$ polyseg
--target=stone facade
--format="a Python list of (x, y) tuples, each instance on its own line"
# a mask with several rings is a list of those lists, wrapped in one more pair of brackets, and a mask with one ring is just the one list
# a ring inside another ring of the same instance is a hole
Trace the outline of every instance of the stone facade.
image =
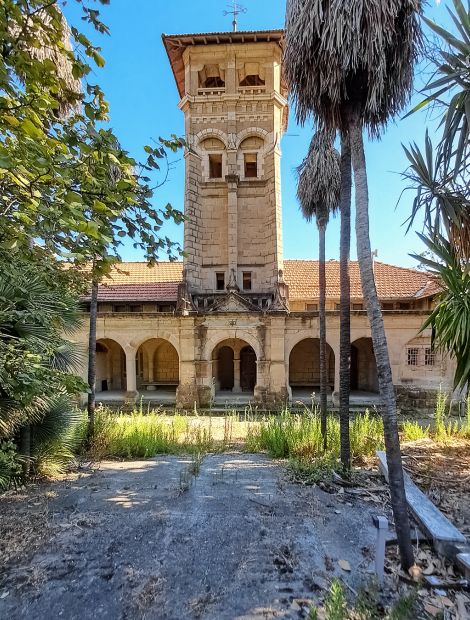
[[(186, 164), (184, 245), (186, 253), (182, 273), (175, 275), (175, 266), (159, 267), (136, 278), (117, 276), (115, 286), (100, 289), (98, 328), (98, 391), (125, 392), (129, 398), (161, 389), (175, 389), (175, 402), (180, 408), (208, 407), (217, 394), (249, 394), (254, 402), (267, 407), (280, 406), (294, 398), (299, 390), (308, 393), (318, 390), (319, 376), (317, 292), (306, 288), (313, 272), (305, 275), (308, 265), (299, 261), (285, 261), (289, 279), (286, 285), (282, 252), (280, 174), (280, 140), (287, 123), (286, 91), (281, 81), (282, 31), (254, 33), (223, 33), (163, 37), (181, 97), (180, 108), (184, 114), (187, 143)], [(430, 333), (417, 336), (431, 303), (429, 296), (421, 297), (423, 275), (401, 269), (405, 277), (420, 280), (413, 291), (392, 290), (393, 299), (382, 293), (387, 336), (394, 380), (403, 403), (406, 395), (450, 385), (452, 370), (449, 363), (430, 351)], [(370, 395), (379, 391), (368, 320), (360, 294), (355, 290), (351, 315), (352, 366), (351, 377), (353, 389)], [(330, 393), (339, 392), (339, 318), (337, 293), (328, 293), (327, 330)], [(384, 265), (377, 272), (380, 283), (394, 281)], [(332, 283), (334, 264), (328, 267), (327, 280)], [(88, 340), (85, 327), (78, 340), (84, 343)], [(129, 285), (135, 286), (135, 292), (129, 294)]]

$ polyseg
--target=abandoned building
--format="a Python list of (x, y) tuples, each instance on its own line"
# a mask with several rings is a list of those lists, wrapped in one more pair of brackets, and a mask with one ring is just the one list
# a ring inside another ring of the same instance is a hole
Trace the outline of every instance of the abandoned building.
[[(175, 402), (180, 407), (208, 406), (213, 402), (253, 402), (269, 406), (308, 398), (319, 389), (318, 261), (283, 259), (280, 162), (281, 138), (288, 121), (287, 95), (281, 72), (283, 30), (162, 36), (181, 99), (179, 106), (185, 117), (186, 151), (184, 247), (186, 255), (184, 262), (162, 262), (149, 268), (145, 262), (122, 263), (100, 286), (97, 333), (97, 400), (144, 399), (154, 402)], [(375, 276), (383, 311), (394, 381), (402, 402), (426, 403), (434, 389), (451, 383), (450, 363), (430, 348), (430, 334), (419, 332), (438, 289), (425, 272), (375, 262)], [(378, 392), (377, 374), (357, 262), (351, 262), (351, 392), (372, 403)], [(339, 262), (326, 262), (328, 384), (333, 400), (339, 388)], [(86, 321), (79, 339), (87, 343)]]

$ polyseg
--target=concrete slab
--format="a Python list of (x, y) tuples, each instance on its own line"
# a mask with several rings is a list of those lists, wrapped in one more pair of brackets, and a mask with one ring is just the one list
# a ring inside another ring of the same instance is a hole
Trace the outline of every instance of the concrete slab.
[[(467, 544), (466, 538), (432, 502), (413, 482), (408, 474), (404, 472), (405, 491), (407, 501), (409, 508), (423, 530), (432, 540), (435, 548), (441, 554), (451, 559), (455, 559), (455, 557), (461, 547)], [(384, 476), (388, 480), (388, 470), (385, 451), (378, 451), (377, 456), (379, 460), (379, 466)]]
[[(0, 617), (47, 619), (64, 618), (68, 620), (143, 618), (168, 620), (200, 618), (206, 620), (300, 618), (296, 599), (315, 600), (320, 583), (326, 583), (336, 574), (356, 584), (363, 580), (373, 558), (375, 531), (372, 525), (373, 507), (343, 494), (329, 494), (315, 487), (305, 487), (289, 483), (282, 465), (261, 455), (232, 453), (207, 456), (202, 463), (197, 477), (192, 476), (198, 465), (189, 458), (165, 457), (128, 463), (106, 462), (97, 471), (73, 480), (47, 485), (43, 492), (48, 494), (49, 526), (47, 539), (41, 547), (2, 569), (0, 592), (9, 592), (0, 602)], [(346, 573), (337, 565), (340, 558), (351, 563), (352, 573)], [(7, 511), (16, 510), (14, 499), (8, 499)]]

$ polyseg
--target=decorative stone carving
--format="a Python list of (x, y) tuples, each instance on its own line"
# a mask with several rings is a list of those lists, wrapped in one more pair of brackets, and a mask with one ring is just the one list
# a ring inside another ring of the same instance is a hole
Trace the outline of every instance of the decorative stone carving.
[(283, 270), (279, 270), (278, 275), (278, 280), (275, 287), (274, 294), (274, 298), (269, 310), (279, 312), (289, 312), (289, 304), (288, 299), (289, 295), (288, 290), (289, 288), (287, 284), (285, 283), (283, 275)]
[(214, 304), (211, 309), (211, 313), (218, 312), (242, 312), (247, 313), (260, 312), (259, 308), (254, 305), (237, 292), (232, 290), (226, 295)]
[(183, 269), (183, 278), (182, 282), (178, 285), (177, 298), (177, 305), (176, 309), (177, 313), (184, 315), (188, 315), (190, 311), (196, 310), (195, 309), (194, 305), (187, 280), (187, 273), (186, 269)]
[(225, 289), (229, 292), (239, 292), (240, 290), (236, 280), (236, 276), (235, 269), (232, 268), (230, 274), (229, 282), (228, 283)]

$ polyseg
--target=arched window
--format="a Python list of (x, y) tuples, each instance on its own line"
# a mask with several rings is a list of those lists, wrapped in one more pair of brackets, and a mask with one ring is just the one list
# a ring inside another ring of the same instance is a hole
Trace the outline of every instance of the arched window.
[(225, 155), (225, 147), (222, 141), (216, 138), (207, 138), (201, 145), (204, 152), (203, 168), (204, 166), (203, 177), (207, 180), (215, 180), (223, 178), (224, 167), (225, 163), (224, 159)]
[(256, 136), (246, 138), (241, 144), (240, 148), (242, 173), (241, 177), (244, 179), (257, 178), (262, 178), (262, 158), (261, 154), (264, 143), (262, 139)]

